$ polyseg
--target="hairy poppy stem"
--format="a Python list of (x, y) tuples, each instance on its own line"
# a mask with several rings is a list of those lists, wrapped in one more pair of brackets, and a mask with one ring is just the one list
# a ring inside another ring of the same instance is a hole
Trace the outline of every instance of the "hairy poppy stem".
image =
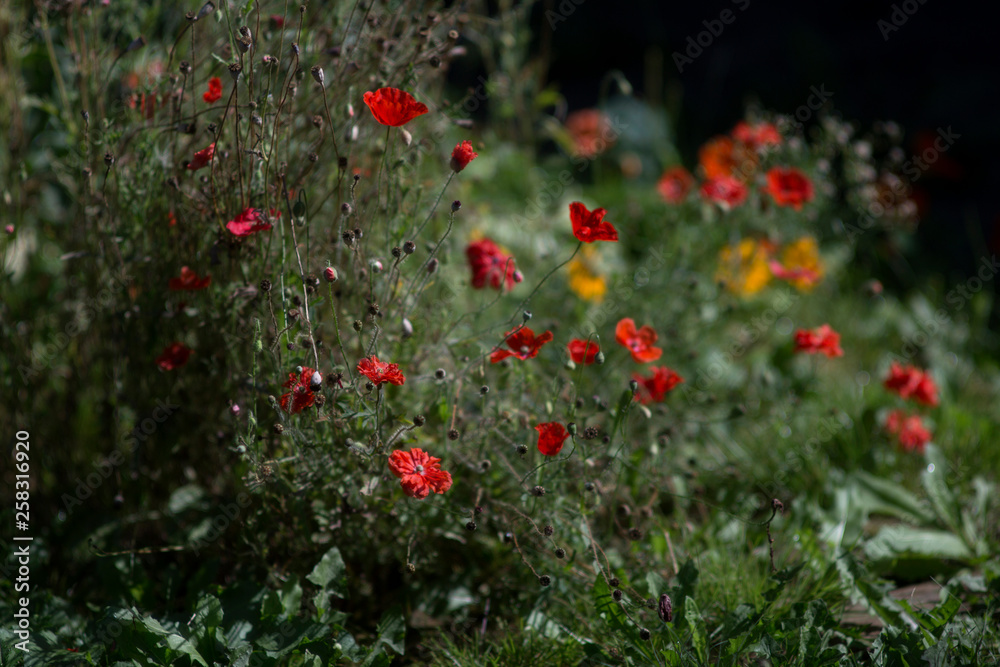
[(580, 241), (571, 256), (548, 272), (541, 280), (527, 297), (519, 304), (515, 310), (515, 314), (510, 318), (509, 323), (513, 322), (528, 304), (541, 287), (553, 274), (572, 260), (581, 249), (584, 242)]

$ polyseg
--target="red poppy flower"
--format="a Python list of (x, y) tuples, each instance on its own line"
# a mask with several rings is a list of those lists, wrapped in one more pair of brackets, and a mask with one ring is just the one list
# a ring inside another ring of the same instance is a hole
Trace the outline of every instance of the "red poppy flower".
[(377, 386), (386, 382), (399, 386), (405, 383), (405, 379), (397, 364), (393, 363), (382, 362), (374, 354), (369, 358), (364, 358), (358, 362), (357, 368), (358, 372), (367, 377), (371, 382)]
[(467, 258), (473, 275), (472, 280), (473, 288), (482, 289), (488, 284), (493, 288), (499, 290), (502, 286), (509, 290), (513, 289), (514, 284), (523, 281), (523, 276), (517, 270), (513, 256), (504, 254), (492, 240), (485, 238), (469, 244), (466, 249)]
[(581, 202), (574, 202), (569, 205), (573, 234), (579, 240), (585, 243), (591, 243), (597, 241), (618, 241), (618, 233), (612, 224), (603, 220), (607, 209), (598, 208), (591, 212)]
[(472, 144), (467, 140), (459, 143), (452, 152), (450, 164), (451, 169), (456, 173), (461, 171), (474, 159), (479, 155), (473, 151)]
[(156, 361), (159, 367), (165, 371), (170, 371), (186, 364), (193, 351), (177, 341), (165, 347), (163, 351)]
[(781, 136), (775, 125), (765, 122), (759, 123), (755, 125), (751, 125), (741, 120), (735, 127), (732, 132), (733, 138), (754, 150), (759, 150), (764, 147), (770, 145), (779, 145), (781, 142)]
[(800, 170), (793, 168), (786, 168), (774, 167), (767, 172), (767, 187), (763, 190), (770, 195), (779, 206), (790, 206), (797, 210), (801, 210), (803, 203), (811, 201), (814, 195), (812, 183)]
[(227, 229), (236, 236), (241, 237), (248, 236), (259, 231), (266, 231), (272, 229), (272, 225), (261, 218), (259, 211), (251, 207), (247, 207), (239, 216), (227, 223)]
[(513, 356), (519, 359), (524, 360), (537, 356), (540, 347), (553, 339), (552, 331), (546, 331), (537, 337), (529, 327), (523, 327), (513, 332), (507, 332), (506, 344), (511, 348), (510, 350), (498, 349), (492, 353), (490, 359), (491, 363), (496, 363), (508, 357)]
[(588, 365), (593, 363), (599, 351), (599, 347), (597, 343), (592, 341), (589, 342), (581, 339), (573, 339), (566, 345), (571, 357), (575, 363)]
[(418, 102), (407, 92), (398, 89), (388, 88), (381, 88), (374, 92), (364, 92), (363, 101), (370, 109), (376, 120), (381, 124), (396, 127), (404, 125), (414, 118), (428, 112), (428, 107), (422, 103)]
[(745, 201), (748, 193), (746, 185), (736, 177), (725, 175), (706, 180), (701, 187), (701, 194), (707, 199), (717, 203), (727, 209), (731, 209)]
[(568, 115), (565, 122), (565, 127), (573, 138), (575, 155), (584, 158), (593, 158), (614, 144), (616, 140), (616, 134), (608, 117), (597, 109), (583, 109), (572, 112)]
[(314, 404), (315, 396), (314, 390), (319, 387), (318, 378), (316, 385), (313, 384), (313, 377), (316, 371), (308, 367), (301, 367), (301, 372), (291, 372), (283, 387), (293, 390), (281, 396), (280, 403), (282, 410), (295, 414)]
[(207, 276), (200, 278), (196, 272), (185, 266), (181, 270), (179, 277), (171, 278), (168, 283), (169, 290), (179, 291), (181, 290), (192, 291), (199, 290), (205, 288), (211, 284), (211, 277)]
[(813, 330), (798, 329), (795, 334), (795, 351), (813, 354), (822, 353), (831, 358), (843, 356), (843, 351), (840, 346), (840, 334), (834, 331), (827, 323)]
[(657, 335), (654, 329), (647, 324), (637, 330), (634, 320), (630, 318), (624, 318), (616, 325), (616, 341), (630, 350), (632, 357), (637, 363), (646, 363), (660, 358), (663, 350), (652, 345), (657, 339)]
[(538, 431), (539, 436), (537, 445), (539, 452), (546, 456), (556, 456), (561, 450), (565, 441), (569, 436), (567, 429), (561, 423), (555, 422), (537, 424), (534, 428)]
[(269, 16), (269, 20), (272, 26), (276, 28), (280, 28), (284, 27), (285, 20), (283, 16), (278, 14), (272, 14)]
[(210, 163), (214, 156), (215, 146), (214, 141), (211, 145), (204, 149), (195, 153), (193, 158), (187, 165), (187, 169), (192, 171), (197, 170), (206, 166)]
[(203, 94), (204, 101), (208, 103), (214, 103), (221, 99), (223, 87), (221, 79), (218, 77), (213, 77), (209, 80), (208, 87), (208, 91)]
[(931, 439), (931, 434), (924, 426), (919, 415), (907, 415), (901, 410), (894, 410), (888, 414), (884, 426), (886, 432), (897, 436), (899, 445), (904, 451), (909, 452), (915, 451), (923, 454), (926, 445)]
[(645, 377), (637, 373), (633, 374), (633, 379), (637, 381), (638, 387), (635, 395), (637, 400), (644, 405), (656, 402), (662, 402), (668, 392), (685, 380), (674, 371), (666, 367), (650, 367), (652, 375)]
[(679, 204), (683, 202), (694, 185), (694, 177), (682, 166), (675, 166), (667, 169), (662, 175), (657, 184), (657, 189), (662, 198), (668, 203), (675, 204)]
[(903, 367), (897, 362), (893, 362), (889, 375), (884, 382), (884, 386), (888, 389), (896, 392), (904, 399), (912, 398), (921, 403), (932, 406), (938, 405), (937, 387), (927, 372), (912, 366)]
[(426, 498), (432, 490), (435, 493), (442, 494), (449, 490), (452, 485), (452, 478), (449, 472), (440, 470), (440, 463), (441, 459), (430, 456), (419, 448), (413, 448), (408, 452), (397, 450), (393, 451), (389, 457), (388, 464), (391, 472), (399, 479), (405, 494), (419, 500)]

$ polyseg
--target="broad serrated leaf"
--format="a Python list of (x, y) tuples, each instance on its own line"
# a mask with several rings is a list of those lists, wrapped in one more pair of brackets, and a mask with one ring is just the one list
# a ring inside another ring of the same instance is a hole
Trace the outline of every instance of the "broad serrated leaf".
[(853, 473), (852, 478), (856, 485), (859, 492), (858, 498), (866, 513), (881, 513), (893, 515), (919, 524), (928, 525), (933, 524), (935, 517), (933, 513), (928, 511), (917, 497), (901, 486), (897, 484), (862, 471)]
[(707, 664), (708, 654), (708, 649), (707, 634), (704, 620), (694, 599), (690, 597), (686, 597), (684, 603), (684, 614), (691, 633), (691, 638), (700, 663)]
[(340, 598), (347, 598), (347, 592), (346, 567), (342, 555), (337, 547), (332, 547), (323, 557), (308, 576), (307, 580), (319, 586), (322, 590), (327, 591)]
[(398, 604), (383, 613), (377, 626), (378, 637), (376, 646), (381, 645), (387, 646), (399, 655), (403, 655), (405, 651), (405, 640), (406, 626), (402, 609)]
[(948, 465), (939, 448), (932, 444), (928, 444), (925, 455), (928, 466), (922, 471), (921, 480), (933, 507), (940, 521), (957, 533), (961, 533), (961, 509), (947, 483), (946, 472)]

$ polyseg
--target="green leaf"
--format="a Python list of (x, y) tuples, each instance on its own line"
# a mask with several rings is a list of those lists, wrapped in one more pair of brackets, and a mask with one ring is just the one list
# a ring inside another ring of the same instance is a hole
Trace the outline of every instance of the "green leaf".
[(289, 617), (293, 617), (297, 616), (300, 608), (302, 595), (302, 589), (298, 577), (292, 576), (283, 586), (279, 595), (283, 613)]
[(308, 576), (307, 580), (319, 586), (322, 590), (327, 591), (340, 598), (346, 598), (348, 593), (346, 575), (346, 567), (342, 555), (337, 547), (332, 547), (323, 557)]
[(684, 602), (685, 608), (685, 616), (692, 635), (692, 642), (699, 659), (702, 664), (707, 664), (708, 657), (707, 638), (707, 634), (704, 620), (696, 603), (693, 598), (687, 597)]
[(920, 524), (928, 525), (934, 523), (935, 516), (926, 509), (917, 497), (901, 486), (862, 471), (854, 472), (852, 476), (859, 492), (858, 499), (867, 513), (881, 513), (893, 515)]
[(185, 511), (202, 505), (205, 493), (201, 486), (191, 484), (181, 487), (175, 490), (168, 501), (167, 509), (169, 513), (175, 515), (183, 513)]
[(209, 631), (220, 626), (223, 619), (223, 610), (220, 601), (215, 596), (207, 595), (198, 600), (194, 616), (189, 624), (198, 636), (206, 636)]
[(891, 560), (901, 558), (920, 558), (938, 560), (944, 559), (969, 560), (974, 556), (964, 541), (952, 533), (946, 531), (914, 528), (902, 525), (884, 526), (877, 535), (865, 544), (864, 549), (866, 556), (872, 560)]
[(378, 638), (376, 648), (382, 645), (389, 647), (399, 655), (403, 655), (405, 651), (405, 640), (406, 626), (401, 605), (394, 605), (382, 615), (377, 627)]

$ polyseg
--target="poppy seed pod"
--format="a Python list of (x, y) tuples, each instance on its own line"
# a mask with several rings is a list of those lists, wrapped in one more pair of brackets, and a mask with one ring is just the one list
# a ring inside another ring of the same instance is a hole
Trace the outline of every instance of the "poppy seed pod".
[(451, 208), (452, 212), (456, 212), (460, 210), (462, 205), (460, 200), (454, 200), (451, 205)]
[(408, 338), (412, 336), (414, 332), (413, 326), (409, 319), (405, 318), (402, 321), (402, 334), (404, 338)]
[(400, 134), (401, 139), (405, 146), (410, 146), (412, 142), (412, 134), (405, 129), (401, 129)]
[(242, 72), (242, 66), (238, 63), (233, 63), (228, 66), (228, 70), (234, 82), (238, 82)]
[(325, 79), (324, 70), (319, 65), (314, 65), (311, 69), (311, 74), (314, 80), (323, 87), (325, 84)]

